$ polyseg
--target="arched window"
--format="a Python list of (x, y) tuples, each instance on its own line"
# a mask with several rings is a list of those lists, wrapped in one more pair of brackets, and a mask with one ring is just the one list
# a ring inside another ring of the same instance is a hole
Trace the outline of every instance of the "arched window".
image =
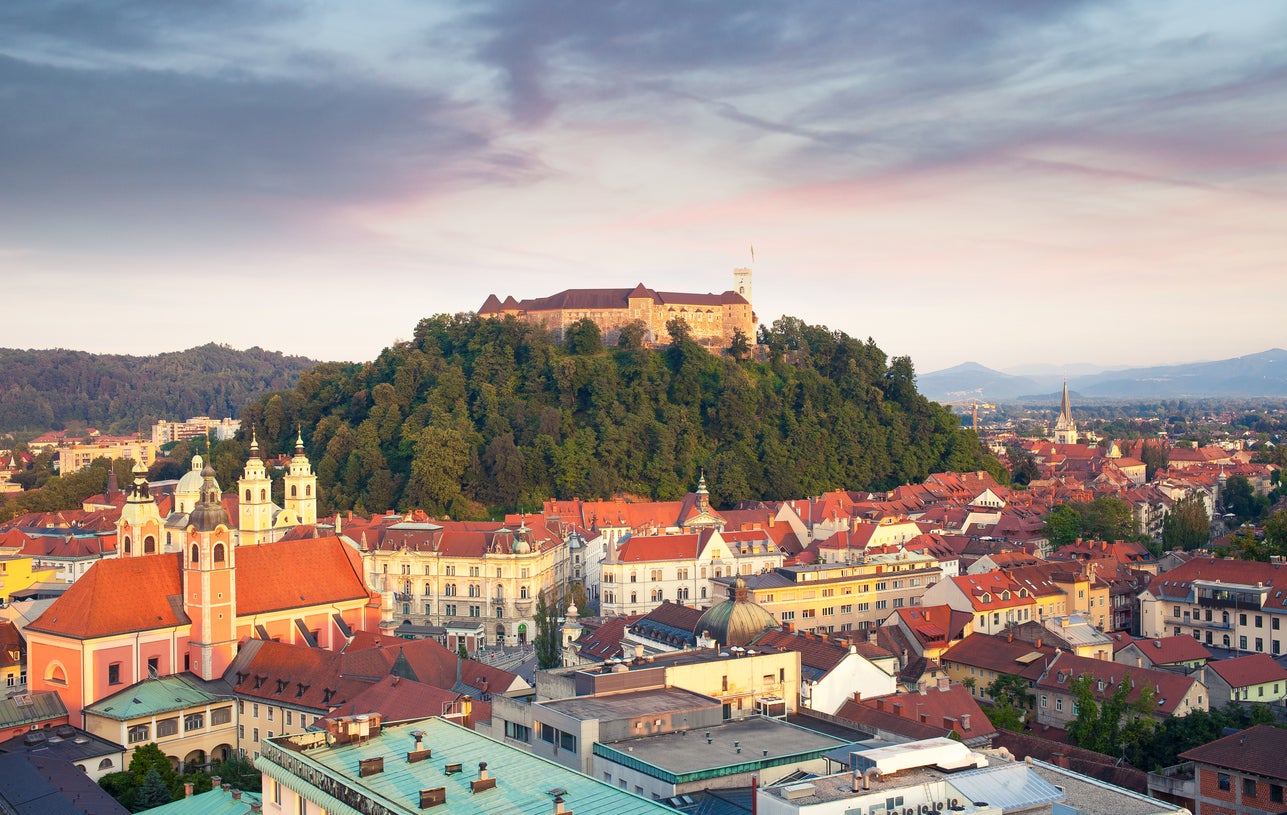
[(45, 680), (51, 683), (65, 685), (67, 681), (66, 677), (66, 673), (61, 663), (54, 661), (49, 664), (46, 670)]
[(98, 768), (100, 770), (104, 770), (111, 769), (114, 765), (112, 758), (105, 758), (99, 763)]
[(213, 552), (213, 561), (216, 563), (223, 563), (225, 560), (225, 551), (224, 546), (221, 542), (215, 545)]
[(245, 493), (245, 498), (246, 502), (251, 502), (252, 498), (252, 493), (250, 489), (247, 489)]
[(632, 591), (630, 595), (630, 603), (633, 604), (637, 603), (637, 592)]
[(267, 494), (266, 495), (266, 490), (262, 489), (260, 491), (260, 500), (262, 501), (266, 500)]
[(191, 563), (195, 564), (199, 562), (199, 549), (197, 545), (193, 544), (191, 548), (191, 552), (190, 559)]
[(144, 541), (144, 554), (154, 554), (156, 551), (156, 539), (152, 536), (148, 535)]
[(172, 541), (172, 533), (167, 531), (166, 535), (167, 545), (167, 546), (171, 545)]
[(311, 497), (311, 485), (306, 485), (305, 488), (305, 496), (307, 497)]
[(525, 585), (520, 587), (520, 599), (529, 599), (528, 586)]
[(292, 498), (297, 497), (298, 490), (297, 485), (292, 485), (291, 488), (290, 494)]
[(123, 554), (131, 554), (131, 539), (128, 535), (123, 538)]

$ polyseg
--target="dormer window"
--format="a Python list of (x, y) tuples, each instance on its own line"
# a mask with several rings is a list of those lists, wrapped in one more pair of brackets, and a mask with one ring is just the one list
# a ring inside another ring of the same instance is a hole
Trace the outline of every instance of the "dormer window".
[(263, 686), (266, 681), (268, 677), (265, 675), (256, 675), (255, 680), (254, 689), (258, 690)]

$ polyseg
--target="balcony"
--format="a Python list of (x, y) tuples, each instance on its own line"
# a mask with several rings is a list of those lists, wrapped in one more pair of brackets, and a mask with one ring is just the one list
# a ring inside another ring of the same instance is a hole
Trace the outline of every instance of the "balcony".
[(1165, 768), (1158, 772), (1148, 773), (1148, 794), (1169, 801), (1182, 800), (1192, 802), (1195, 796), (1195, 775), (1193, 762), (1186, 762)]

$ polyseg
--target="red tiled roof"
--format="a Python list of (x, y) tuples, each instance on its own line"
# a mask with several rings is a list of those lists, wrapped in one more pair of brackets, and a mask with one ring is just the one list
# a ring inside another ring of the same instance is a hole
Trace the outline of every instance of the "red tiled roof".
[(1199, 660), (1210, 660), (1212, 655), (1202, 644), (1192, 637), (1184, 635), (1166, 637), (1135, 639), (1133, 643), (1154, 665), (1170, 665)]
[(621, 563), (648, 562), (690, 559), (696, 558), (700, 550), (700, 535), (694, 534), (685, 534), (646, 536), (642, 535), (629, 537), (618, 548), (616, 557)]
[[(349, 700), (322, 718), (329, 719), (365, 713), (380, 713), (384, 721), (389, 722), (419, 718), (429, 715), (439, 715), (452, 709), (462, 699), (462, 695), (448, 690), (396, 676), (386, 676), (378, 682), (367, 686)], [(471, 715), (468, 724), (472, 728), (474, 722), (491, 720), (491, 704), (480, 701), (471, 701)]]
[(1265, 778), (1287, 780), (1287, 766), (1283, 762), (1283, 757), (1287, 752), (1287, 731), (1271, 725), (1257, 725), (1245, 730), (1213, 741), (1180, 754), (1179, 759), (1253, 774)]
[(98, 561), (41, 615), (29, 625), (29, 629), (79, 639), (87, 639), (123, 633), (184, 625), (191, 622), (183, 610), (180, 554), (159, 554), (144, 557), (116, 558)]
[(1254, 586), (1263, 582), (1268, 589), (1263, 609), (1287, 609), (1287, 571), (1283, 571), (1282, 564), (1204, 557), (1195, 557), (1171, 570), (1155, 576), (1149, 582), (1148, 591), (1158, 599), (1188, 600), (1194, 580), (1216, 581)]
[(1270, 682), (1287, 680), (1287, 671), (1270, 656), (1266, 654), (1253, 654), (1245, 656), (1208, 662), (1208, 668), (1216, 673), (1232, 688), (1238, 688)]
[[(99, 560), (30, 626), (36, 630), (82, 639), (183, 625), (191, 622), (183, 611), (181, 554), (176, 553)], [(338, 538), (328, 537), (236, 547), (237, 616), (247, 616), (277, 610), (321, 606), (370, 596), (361, 575), (360, 555)]]
[(795, 651), (800, 653), (802, 665), (825, 672), (831, 670), (842, 661), (849, 652), (848, 647), (820, 638), (808, 637), (802, 634), (791, 633), (775, 629), (770, 629), (765, 631), (752, 642), (752, 646), (768, 645), (785, 651)]
[(1126, 699), (1131, 702), (1137, 701), (1146, 687), (1152, 691), (1158, 713), (1172, 714), (1196, 682), (1196, 678), (1161, 670), (1123, 665), (1119, 663), (1079, 656), (1066, 652), (1057, 655), (1035, 685), (1039, 688), (1070, 693), (1072, 680), (1087, 674), (1095, 680), (1089, 689), (1100, 700), (1109, 698), (1129, 673), (1132, 684)]
[(1031, 643), (978, 633), (973, 633), (948, 649), (940, 658), (943, 663), (951, 662), (1034, 679), (1044, 671), (1047, 659), (1054, 655), (1055, 649), (1043, 644), (1040, 648)]
[[(964, 740), (992, 736), (996, 731), (976, 701), (963, 685), (951, 684), (945, 690), (936, 685), (927, 687), (923, 692), (896, 694), (855, 702), (848, 699), (837, 713), (838, 717), (862, 723), (863, 714), (855, 707), (895, 714), (918, 723), (955, 732)], [(964, 721), (969, 721), (969, 728), (965, 727)]]
[(592, 659), (603, 660), (620, 656), (622, 651), (621, 645), (628, 626), (639, 618), (639, 615), (610, 617), (596, 628), (586, 631), (578, 641), (579, 650), (582, 655)]

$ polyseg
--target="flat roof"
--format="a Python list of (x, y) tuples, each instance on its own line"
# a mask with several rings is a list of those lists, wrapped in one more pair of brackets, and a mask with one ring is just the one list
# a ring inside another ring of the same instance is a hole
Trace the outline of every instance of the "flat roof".
[(548, 708), (580, 720), (600, 719), (605, 720), (621, 719), (672, 711), (711, 707), (721, 704), (717, 699), (679, 688), (658, 688), (595, 696), (574, 697), (538, 703), (538, 707)]
[(622, 740), (606, 744), (595, 744), (595, 755), (627, 765), (644, 772), (651, 768), (662, 771), (648, 773), (674, 783), (738, 772), (748, 772), (759, 768), (824, 757), (826, 753), (843, 745), (844, 741), (774, 719), (761, 716), (753, 716), (716, 726)]
[[(443, 788), (445, 802), (431, 811), (438, 814), (487, 812), (520, 815), (549, 815), (555, 795), (563, 797), (569, 810), (579, 813), (610, 813), (614, 815), (675, 815), (672, 809), (563, 766), (437, 717), (382, 727), (380, 734), (364, 740), (327, 746), (325, 733), (309, 733), (264, 739), (255, 767), (334, 815), (360, 815), (376, 805), (399, 815), (421, 814), (420, 791)], [(479, 762), (485, 762), (494, 787), (473, 792), (470, 784), (479, 777)], [(415, 750), (414, 733), (421, 732), (424, 746), (433, 752), (408, 762), (408, 752)], [(380, 771), (362, 776), (363, 762), (380, 763)], [(316, 785), (304, 779), (318, 776)]]

